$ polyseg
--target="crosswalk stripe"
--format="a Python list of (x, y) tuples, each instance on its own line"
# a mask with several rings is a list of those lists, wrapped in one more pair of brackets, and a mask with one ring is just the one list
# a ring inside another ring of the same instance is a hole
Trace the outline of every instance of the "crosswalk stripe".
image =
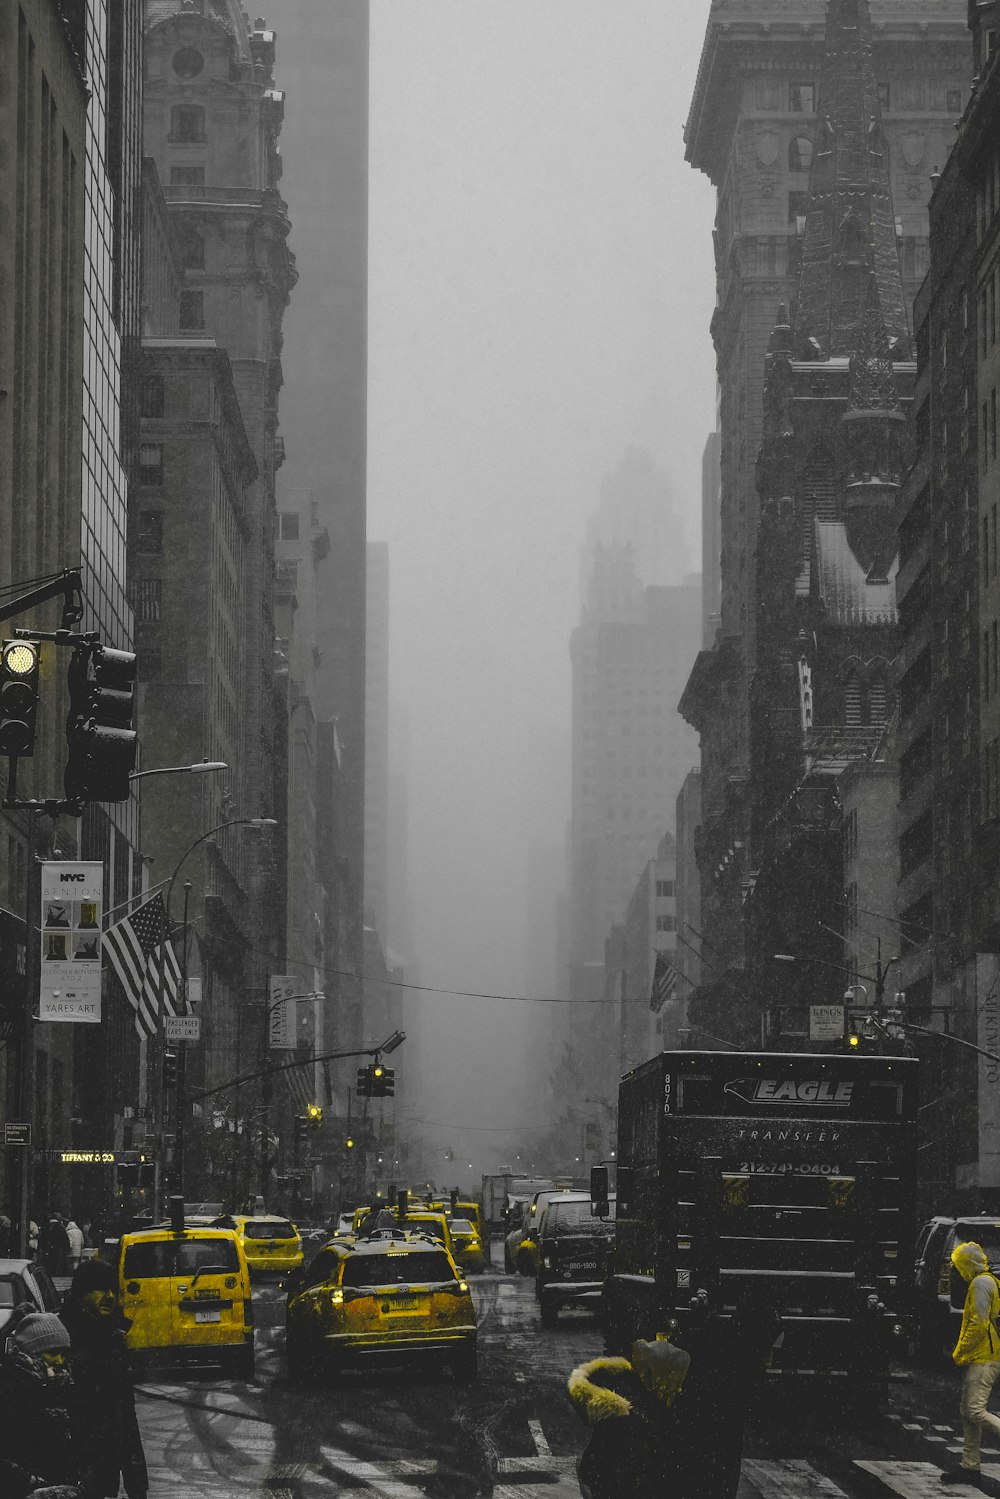
[[(935, 1464), (922, 1462), (855, 1460), (855, 1465), (876, 1477), (894, 1493), (905, 1499), (939, 1499), (943, 1491), (940, 1479), (941, 1468)], [(949, 1486), (948, 1492), (962, 1499), (982, 1493), (975, 1484), (963, 1484)]]
[(742, 1473), (762, 1499), (846, 1499), (843, 1490), (803, 1460), (762, 1460), (747, 1458), (742, 1462)]

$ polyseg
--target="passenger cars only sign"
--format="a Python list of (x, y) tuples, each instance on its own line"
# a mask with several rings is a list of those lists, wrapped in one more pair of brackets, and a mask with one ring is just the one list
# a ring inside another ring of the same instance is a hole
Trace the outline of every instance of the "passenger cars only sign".
[(49, 1022), (99, 1023), (101, 1019), (101, 932), (103, 908), (103, 865), (99, 863), (48, 863), (41, 864), (41, 943), (39, 1020)]

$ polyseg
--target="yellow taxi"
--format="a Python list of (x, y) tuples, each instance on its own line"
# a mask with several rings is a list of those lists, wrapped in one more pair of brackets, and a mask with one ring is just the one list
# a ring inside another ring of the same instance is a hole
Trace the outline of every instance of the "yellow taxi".
[(454, 1246), (454, 1256), (461, 1269), (467, 1274), (481, 1274), (486, 1268), (484, 1248), (475, 1225), (467, 1219), (449, 1216), (448, 1223)]
[[(419, 1232), (443, 1245), (454, 1258), (456, 1248), (448, 1221), (444, 1213), (428, 1211), (421, 1206), (414, 1209), (410, 1203), (401, 1219), (399, 1205), (383, 1207), (377, 1203), (377, 1208), (386, 1215), (380, 1221), (384, 1223), (392, 1222), (405, 1229)], [(354, 1211), (353, 1230), (357, 1236), (370, 1209), (362, 1206)]]
[(302, 1239), (296, 1227), (289, 1221), (273, 1215), (233, 1215), (233, 1224), (251, 1272), (287, 1272), (302, 1266), (304, 1258)]
[(124, 1314), (131, 1324), (125, 1341), (133, 1353), (152, 1362), (199, 1362), (217, 1364), (234, 1377), (250, 1380), (254, 1375), (254, 1322), (249, 1271), (239, 1239), (233, 1230), (193, 1227), (177, 1231), (167, 1226), (126, 1234), (120, 1240), (119, 1279)]
[(457, 1198), (451, 1199), (435, 1199), (430, 1205), (431, 1210), (443, 1212), (447, 1217), (466, 1219), (471, 1222), (482, 1244), (486, 1245), (489, 1241), (481, 1205), (473, 1200), (464, 1200)]
[(474, 1381), (477, 1371), (477, 1326), (471, 1294), (451, 1255), (442, 1245), (411, 1231), (382, 1229), (369, 1239), (355, 1242), (333, 1241), (322, 1248), (308, 1268), (297, 1272), (286, 1303), (286, 1353), (290, 1374), (298, 1378), (372, 1360), (391, 1362), (425, 1354), (449, 1365), (460, 1382)]

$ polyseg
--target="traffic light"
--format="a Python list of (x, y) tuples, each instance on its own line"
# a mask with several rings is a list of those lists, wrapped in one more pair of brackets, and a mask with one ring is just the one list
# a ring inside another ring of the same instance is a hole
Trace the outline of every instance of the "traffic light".
[(353, 1138), (349, 1135), (345, 1141), (345, 1145), (348, 1150), (353, 1150), (355, 1143)]
[(385, 1067), (381, 1062), (376, 1062), (369, 1065), (367, 1070), (368, 1078), (368, 1097), (388, 1097), (394, 1095), (394, 1069)]
[(296, 1146), (305, 1142), (307, 1138), (309, 1129), (309, 1121), (307, 1117), (303, 1116), (295, 1116), (294, 1121), (294, 1141)]
[(129, 795), (129, 778), (135, 766), (137, 735), (132, 725), (136, 677), (136, 655), (97, 644), (85, 643), (75, 647), (68, 671), (70, 706), (66, 722), (66, 735), (69, 752), (64, 774), (64, 792), (70, 800), (111, 802), (126, 801)]
[(322, 1126), (323, 1120), (323, 1109), (319, 1104), (312, 1103), (307, 1106), (307, 1119), (311, 1128), (318, 1129)]
[(178, 1079), (177, 1062), (177, 1056), (174, 1052), (165, 1051), (162, 1058), (163, 1068), (163, 1085), (166, 1090), (176, 1088)]
[(356, 1092), (358, 1097), (372, 1097), (372, 1092), (370, 1074), (371, 1070), (370, 1066), (357, 1069), (357, 1075)]
[(35, 738), (35, 721), (37, 712), (40, 647), (38, 642), (17, 639), (4, 641), (0, 647), (0, 753), (26, 758), (33, 754)]

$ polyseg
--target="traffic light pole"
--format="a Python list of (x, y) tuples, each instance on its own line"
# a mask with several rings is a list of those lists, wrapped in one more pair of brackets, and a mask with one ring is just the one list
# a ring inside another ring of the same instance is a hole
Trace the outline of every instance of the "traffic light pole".
[[(261, 1065), (262, 1071), (261, 1086), (261, 1137), (259, 1190), (266, 1210), (270, 1170), (270, 1129), (273, 1092), (273, 1076), (271, 1068), (270, 1053), (269, 1021), (273, 1006), (270, 1002), (270, 972), (266, 970), (264, 976), (263, 1020), (261, 1042)], [(286, 1003), (283, 998), (279, 1003)]]
[[(176, 1195), (184, 1196), (185, 1166), (185, 1131), (187, 1042), (182, 1039), (178, 1042), (177, 1062), (175, 1144), (174, 1155), (173, 1190)], [(187, 989), (188, 913), (191, 882), (186, 880), (184, 888), (181, 970), (184, 1013), (188, 1013)]]
[(19, 1045), (17, 1083), (17, 1110), (19, 1119), (29, 1126), (27, 1143), (21, 1146), (18, 1186), (18, 1245), (21, 1258), (31, 1258), (29, 1243), (31, 1200), (33, 1181), (33, 1145), (31, 1139), (35, 1110), (35, 1067), (34, 1044), (35, 1006), (39, 983), (40, 873), (37, 866), (37, 821), (40, 809), (32, 807), (27, 810), (28, 827), (25, 906), (25, 989), (22, 1009)]

